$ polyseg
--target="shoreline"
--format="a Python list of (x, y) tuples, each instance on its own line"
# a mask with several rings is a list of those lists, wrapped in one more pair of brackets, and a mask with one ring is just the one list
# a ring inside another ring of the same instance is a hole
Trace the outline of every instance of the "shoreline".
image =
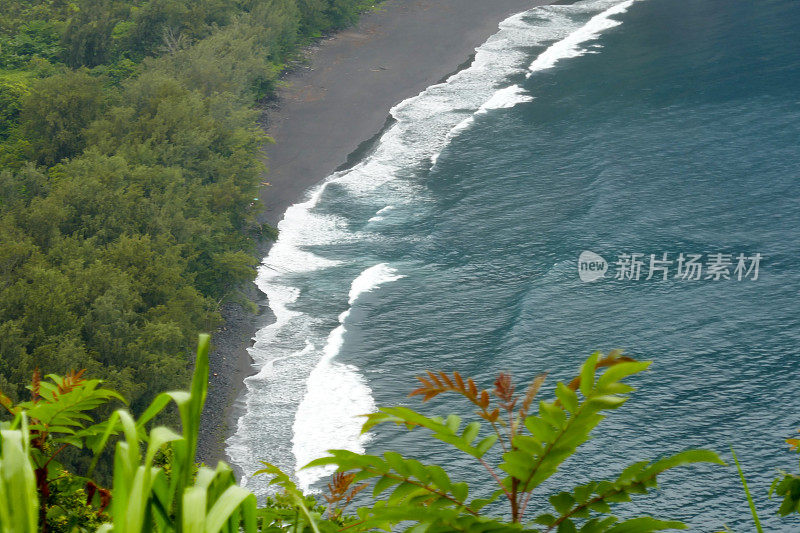
[[(305, 64), (286, 72), (275, 98), (263, 112), (264, 130), (276, 141), (262, 149), (269, 169), (264, 179), (271, 185), (263, 187), (259, 194), (263, 207), (258, 220), (276, 227), (288, 207), (302, 200), (309, 190), (337, 170), (354, 164), (366, 155), (391, 118), (390, 109), (395, 105), (442, 81), (471, 63), (474, 50), (498, 30), (498, 24), (513, 14), (553, 2), (538, 0), (460, 0), (414, 1), (386, 0), (373, 10), (364, 13), (356, 25), (325, 38), (304, 50)], [(260, 308), (256, 316), (238, 304), (226, 304), (222, 310), (225, 325), (213, 334), (208, 397), (202, 419), (197, 459), (213, 466), (219, 460), (228, 461), (225, 451), (225, 441), (235, 430), (239, 419), (245, 378), (256, 373), (248, 350), (257, 331), (273, 321), (266, 297), (253, 283), (248, 283), (243, 292)], [(257, 243), (257, 253), (263, 260), (273, 242), (264, 240)]]

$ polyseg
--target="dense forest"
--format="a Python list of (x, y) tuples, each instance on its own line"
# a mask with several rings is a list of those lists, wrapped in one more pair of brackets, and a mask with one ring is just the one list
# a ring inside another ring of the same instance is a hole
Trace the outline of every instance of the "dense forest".
[(35, 368), (62, 373), (84, 367), (130, 399), (137, 413), (158, 391), (182, 386), (188, 376), (187, 361), (199, 332), (220, 325), (219, 305), (237, 295), (237, 288), (255, 274), (254, 238), (266, 232), (254, 222), (257, 189), (264, 170), (259, 149), (267, 139), (258, 128), (256, 103), (270, 95), (284, 66), (302, 45), (326, 31), (352, 23), (368, 2), (359, 0), (0, 0), (0, 390), (17, 399)]

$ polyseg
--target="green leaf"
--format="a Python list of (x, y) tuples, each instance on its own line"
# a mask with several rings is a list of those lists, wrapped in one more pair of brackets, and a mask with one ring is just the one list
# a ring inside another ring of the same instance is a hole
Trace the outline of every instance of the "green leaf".
[(406, 464), (405, 459), (398, 453), (389, 451), (383, 454), (386, 461), (390, 468), (394, 470), (403, 477), (409, 477), (410, 473), (410, 468)]
[(405, 498), (418, 491), (423, 489), (417, 485), (407, 482), (401, 482), (388, 498), (387, 503), (389, 505), (396, 505)]
[(446, 426), (449, 431), (454, 434), (457, 432), (459, 427), (461, 423), (461, 418), (455, 414), (451, 414), (447, 416), (445, 423)]
[(481, 440), (478, 444), (474, 449), (477, 458), (480, 458), (488, 452), (494, 445), (497, 442), (498, 438), (497, 434), (492, 434)]
[(450, 491), (451, 484), (449, 476), (444, 469), (437, 465), (431, 465), (426, 467), (430, 478), (436, 487), (443, 491), (448, 492)]
[(534, 519), (534, 523), (542, 525), (549, 526), (555, 523), (557, 517), (551, 514), (541, 514)]
[[(256, 497), (248, 491), (240, 487), (234, 485), (227, 488), (223, 494), (216, 500), (208, 512), (205, 526), (204, 533), (216, 533), (220, 532), (234, 513), (246, 508), (248, 509), (250, 515), (253, 516), (257, 505)], [(256, 533), (255, 522), (251, 521), (250, 525), (245, 529), (245, 533)]]
[(607, 514), (612, 512), (611, 508), (607, 501), (603, 500), (590, 503), (588, 507), (592, 511), (600, 513)]
[(571, 413), (575, 413), (578, 407), (579, 401), (577, 394), (573, 390), (568, 388), (567, 386), (560, 382), (556, 385), (556, 396), (567, 411)]
[(625, 378), (643, 371), (647, 370), (652, 363), (651, 361), (644, 361), (642, 362), (637, 361), (629, 362), (619, 363), (605, 370), (597, 381), (596, 389), (602, 394), (607, 394), (606, 388), (620, 381)]
[(409, 471), (411, 475), (421, 482), (427, 484), (431, 479), (430, 475), (425, 465), (416, 460), (412, 459), (404, 459), (405, 464)]
[(746, 497), (756, 529), (759, 533), (763, 533), (763, 529), (760, 522), (755, 504), (750, 492), (743, 472), (733, 447), (731, 447), (731, 451)]
[(596, 366), (600, 353), (595, 351), (583, 364), (580, 371), (580, 392), (585, 397), (589, 397), (594, 387), (594, 379)]
[(555, 495), (551, 496), (549, 500), (557, 512), (561, 515), (565, 515), (572, 507), (576, 501), (574, 497), (570, 494), (566, 492), (562, 492)]
[(30, 460), (27, 420), (23, 417), (21, 430), (0, 430), (0, 526), (5, 531), (17, 533), (36, 533), (38, 529), (38, 497), (34, 470)]
[[(369, 415), (362, 429), (362, 433), (380, 423), (391, 422), (413, 428), (419, 426), (424, 427), (432, 432), (435, 438), (447, 443), (464, 452), (474, 457), (481, 457), (487, 449), (473, 447), (470, 442), (456, 432), (461, 422), (460, 417), (450, 414), (446, 420), (427, 417), (410, 409), (403, 407), (394, 407), (390, 408), (381, 408), (379, 412)], [(493, 441), (483, 441), (480, 443), (484, 444)]]
[(467, 425), (462, 433), (462, 437), (466, 443), (472, 443), (478, 435), (482, 425), (478, 422), (472, 422)]
[(634, 463), (625, 468), (619, 476), (617, 480), (618, 483), (627, 483), (636, 478), (637, 475), (640, 474), (649, 463), (650, 462), (645, 460)]
[(376, 497), (380, 495), (383, 492), (397, 484), (401, 483), (401, 481), (393, 477), (386, 476), (382, 476), (376, 483), (373, 490), (373, 496)]
[(473, 500), (469, 503), (469, 507), (475, 511), (479, 511), (489, 504), (497, 500), (503, 493), (502, 489), (497, 489), (499, 490), (494, 491), (492, 495), (488, 498), (477, 498)]
[(568, 518), (560, 523), (557, 529), (557, 533), (577, 533), (576, 527), (573, 521)]
[(556, 403), (540, 402), (539, 409), (539, 417), (555, 428), (562, 428), (567, 419), (566, 414), (562, 408), (554, 404)]
[(695, 449), (688, 450), (660, 460), (654, 463), (640, 474), (639, 478), (646, 477), (652, 477), (666, 470), (680, 466), (696, 463), (709, 463), (722, 465), (726, 465), (715, 452), (708, 450)]
[(461, 502), (465, 502), (468, 496), (469, 491), (469, 487), (467, 483), (463, 482), (459, 482), (451, 484), (451, 492), (456, 500)]
[(687, 529), (686, 525), (677, 521), (667, 521), (659, 520), (649, 517), (639, 517), (619, 523), (608, 530), (607, 533), (648, 533), (654, 531), (658, 531), (670, 529)]
[(539, 442), (552, 442), (557, 433), (556, 429), (546, 422), (537, 416), (531, 415), (525, 419), (524, 424), (526, 428)]
[(594, 396), (587, 400), (587, 403), (590, 404), (592, 409), (615, 409), (624, 404), (628, 398), (614, 395), (602, 395), (600, 396)]

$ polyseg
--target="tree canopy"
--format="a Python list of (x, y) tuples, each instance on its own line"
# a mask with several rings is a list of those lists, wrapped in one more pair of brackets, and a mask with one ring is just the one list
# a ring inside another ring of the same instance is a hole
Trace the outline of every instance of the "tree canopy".
[(63, 373), (72, 368), (87, 368), (130, 398), (136, 412), (158, 391), (182, 385), (188, 375), (186, 354), (192, 352), (197, 332), (220, 324), (219, 303), (234, 296), (242, 283), (255, 275), (254, 236), (261, 232), (254, 220), (257, 190), (263, 170), (259, 151), (266, 138), (257, 125), (256, 103), (272, 93), (279, 73), (302, 45), (325, 31), (352, 23), (366, 4), (361, 0), (49, 0), (0, 0), (0, 359), (0, 388), (13, 396), (23, 392), (19, 385), (38, 367)]

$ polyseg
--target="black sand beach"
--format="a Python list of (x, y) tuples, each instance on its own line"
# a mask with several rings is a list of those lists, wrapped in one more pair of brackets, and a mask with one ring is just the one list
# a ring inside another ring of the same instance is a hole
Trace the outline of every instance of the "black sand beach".
[[(285, 87), (279, 92), (275, 107), (265, 110), (266, 131), (276, 141), (263, 150), (269, 169), (260, 195), (264, 208), (260, 217), (262, 221), (276, 226), (288, 206), (302, 199), (305, 192), (345, 163), (361, 144), (375, 136), (385, 124), (391, 107), (452, 74), (469, 59), (475, 48), (496, 32), (500, 22), (512, 14), (551, 2), (537, 0), (388, 0), (362, 17), (358, 25), (322, 40), (307, 50), (307, 65), (290, 71), (284, 78)], [(210, 464), (225, 458), (224, 441), (235, 428), (238, 417), (234, 403), (242, 392), (244, 380), (252, 371), (248, 349), (256, 330), (272, 321), (264, 296), (250, 283), (249, 296), (259, 303), (261, 311), (256, 317), (234, 304), (223, 309), (227, 326), (214, 334), (209, 393), (202, 423), (197, 459)], [(269, 243), (263, 243), (259, 252), (264, 256), (268, 250)]]

